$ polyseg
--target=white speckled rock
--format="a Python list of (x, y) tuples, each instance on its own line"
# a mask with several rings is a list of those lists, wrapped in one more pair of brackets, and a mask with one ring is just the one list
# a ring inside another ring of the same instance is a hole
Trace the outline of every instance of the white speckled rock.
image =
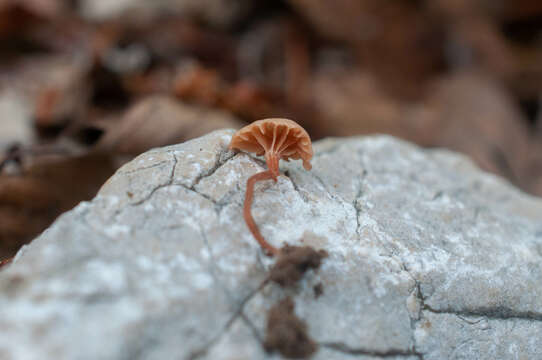
[[(236, 154), (226, 149), (233, 131), (224, 130), (178, 145), (147, 151), (120, 169), (103, 187), (95, 200), (78, 205), (19, 253), (15, 263), (0, 273), (0, 360), (67, 359), (280, 359), (279, 355), (266, 354), (260, 343), (265, 336), (266, 311), (287, 294), (294, 298), (296, 314), (307, 322), (310, 336), (321, 346), (313, 359), (542, 359), (542, 238), (542, 200), (525, 195), (498, 178), (478, 170), (464, 157), (445, 151), (421, 149), (389, 137), (374, 137), (324, 140), (316, 144), (312, 171), (307, 172), (297, 163), (285, 163), (280, 181), (257, 184), (253, 213), (265, 237), (274, 245), (306, 243), (330, 253), (318, 273), (309, 273), (295, 290), (284, 290), (271, 283), (259, 288), (272, 261), (265, 258), (243, 222), (242, 211), (246, 178), (262, 169), (263, 163), (243, 153)], [(316, 298), (312, 287), (321, 281), (325, 292)]]

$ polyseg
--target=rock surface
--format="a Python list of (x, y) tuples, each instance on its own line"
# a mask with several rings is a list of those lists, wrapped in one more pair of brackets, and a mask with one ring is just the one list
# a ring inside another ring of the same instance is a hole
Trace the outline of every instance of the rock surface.
[[(64, 216), (18, 254), (14, 263), (0, 273), (0, 359), (272, 359), (281, 357), (262, 350), (267, 310), (286, 296), (294, 298), (296, 315), (307, 323), (310, 337), (320, 345), (313, 359), (542, 359), (542, 200), (526, 196), (497, 177), (482, 172), (464, 157), (443, 150), (424, 150), (389, 137), (330, 139), (316, 143), (312, 172), (306, 172), (296, 163), (284, 163), (278, 183), (258, 183), (252, 212), (264, 235), (272, 244), (306, 244), (329, 253), (318, 273), (309, 273), (295, 289), (284, 290), (274, 283), (261, 286), (273, 261), (264, 257), (242, 220), (242, 207), (246, 179), (263, 168), (262, 160), (226, 150), (233, 131), (224, 130), (178, 145), (147, 151), (120, 169), (103, 187), (94, 201), (82, 203)], [(324, 292), (316, 298), (313, 287), (322, 282)]]

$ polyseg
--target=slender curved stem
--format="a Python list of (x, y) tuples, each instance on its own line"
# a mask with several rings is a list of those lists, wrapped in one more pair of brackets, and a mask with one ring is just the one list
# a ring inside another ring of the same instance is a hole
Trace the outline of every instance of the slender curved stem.
[(254, 190), (254, 186), (256, 182), (265, 180), (272, 179), (276, 182), (276, 178), (270, 169), (256, 174), (250, 177), (247, 181), (247, 185), (243, 214), (246, 223), (249, 229), (255, 238), (268, 256), (273, 256), (278, 254), (279, 250), (270, 244), (264, 239), (259, 230), (251, 214), (251, 207), (253, 199)]
[(276, 183), (279, 173), (279, 160), (280, 158), (276, 152), (270, 151), (265, 154), (266, 163), (268, 167), (268, 170), (271, 174), (272, 178)]

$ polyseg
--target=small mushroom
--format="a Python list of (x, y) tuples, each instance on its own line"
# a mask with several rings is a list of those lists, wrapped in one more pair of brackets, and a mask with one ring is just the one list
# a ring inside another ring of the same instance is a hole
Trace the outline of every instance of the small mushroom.
[(248, 179), (243, 215), (249, 229), (266, 253), (271, 256), (275, 255), (280, 251), (268, 243), (261, 234), (251, 215), (251, 208), (255, 182), (272, 179), (276, 182), (279, 174), (279, 160), (301, 159), (306, 170), (313, 168), (310, 163), (313, 153), (310, 137), (304, 129), (292, 120), (280, 118), (270, 118), (256, 121), (249, 125), (242, 128), (233, 135), (230, 145), (230, 149), (236, 149), (254, 153), (259, 156), (264, 155), (268, 166), (268, 170), (255, 174)]

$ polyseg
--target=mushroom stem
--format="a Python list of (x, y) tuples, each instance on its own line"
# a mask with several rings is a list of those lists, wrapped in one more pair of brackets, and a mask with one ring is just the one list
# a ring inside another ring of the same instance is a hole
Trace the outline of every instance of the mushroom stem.
[[(246, 198), (245, 196), (243, 215), (246, 223), (249, 229), (255, 238), (268, 256), (273, 256), (278, 254), (279, 250), (270, 244), (264, 239), (259, 230), (251, 214), (251, 208), (253, 197), (254, 190), (254, 186), (256, 182), (265, 180), (272, 179), (276, 181), (276, 175), (273, 174), (272, 170), (267, 170), (256, 174), (250, 177), (247, 181)], [(278, 172), (278, 159), (277, 161), (277, 174)]]
[(271, 177), (275, 182), (277, 182), (277, 178), (279, 175), (279, 161), (280, 159), (276, 152), (270, 151), (265, 153), (265, 157), (267, 166), (268, 166)]

